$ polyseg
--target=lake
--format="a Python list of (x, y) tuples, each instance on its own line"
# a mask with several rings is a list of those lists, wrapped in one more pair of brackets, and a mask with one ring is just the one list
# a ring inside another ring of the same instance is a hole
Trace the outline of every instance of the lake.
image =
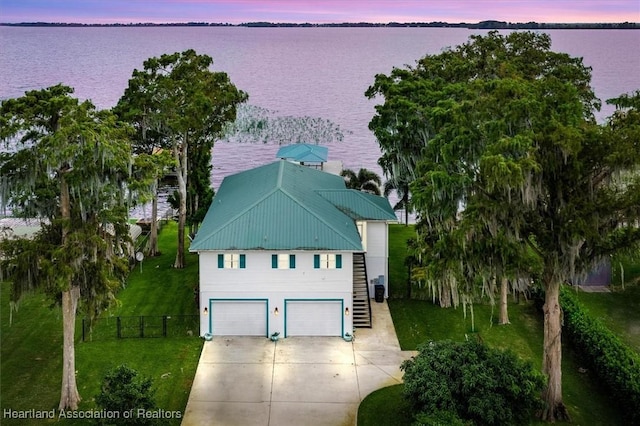
[[(363, 167), (382, 173), (377, 161), (380, 151), (374, 136), (367, 128), (377, 100), (367, 100), (364, 94), (378, 72), (388, 74), (393, 68), (410, 64), (427, 54), (434, 54), (467, 41), (469, 36), (487, 32), (453, 28), (257, 28), (235, 27), (0, 27), (0, 99), (18, 97), (28, 90), (43, 88), (59, 83), (74, 87), (76, 96), (82, 99), (91, 99), (98, 108), (109, 108), (115, 105), (122, 94), (134, 69), (141, 68), (145, 59), (191, 48), (214, 59), (214, 69), (228, 73), (233, 83), (249, 94), (249, 104), (276, 111), (279, 115), (320, 117), (336, 123), (346, 133), (343, 141), (329, 144), (329, 160), (343, 160), (345, 167), (356, 169)], [(593, 70), (592, 84), (598, 97), (605, 100), (640, 88), (640, 30), (551, 30), (552, 48), (582, 58)], [(276, 160), (277, 140), (272, 144), (243, 144), (219, 143), (214, 147), (212, 180), (216, 188), (224, 176)], [(598, 116), (601, 121), (614, 111), (606, 105)]]

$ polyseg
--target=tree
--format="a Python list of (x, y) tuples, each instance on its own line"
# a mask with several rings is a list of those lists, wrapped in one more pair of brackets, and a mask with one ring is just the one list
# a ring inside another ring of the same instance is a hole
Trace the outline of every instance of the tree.
[(127, 211), (124, 194), (129, 172), (131, 155), (127, 128), (118, 124), (112, 114), (106, 111), (99, 111), (88, 101), (81, 103), (71, 96), (73, 89), (58, 85), (46, 89), (27, 92), (22, 98), (5, 100), (0, 107), (0, 136), (7, 149), (0, 154), (0, 200), (3, 206), (9, 205), (15, 215), (40, 219), (42, 228), (31, 240), (12, 239), (3, 241), (1, 251), (2, 268), (12, 279), (12, 302), (14, 307), (25, 292), (41, 286), (62, 308), (63, 336), (63, 364), (60, 409), (77, 409), (80, 398), (76, 382), (74, 339), (76, 313), (79, 307), (93, 317), (109, 303), (128, 273), (128, 261), (122, 254), (128, 240)]
[[(141, 128), (140, 134), (151, 131), (161, 147), (170, 150), (174, 158), (177, 173), (179, 202), (178, 225), (178, 249), (174, 267), (183, 268), (185, 263), (184, 254), (184, 240), (188, 211), (187, 206), (192, 205), (192, 215), (199, 209), (204, 175), (210, 188), (208, 173), (211, 161), (211, 152), (215, 139), (221, 136), (225, 124), (234, 120), (236, 115), (236, 106), (247, 99), (247, 95), (232, 84), (226, 73), (209, 71), (213, 61), (208, 55), (199, 55), (192, 49), (180, 53), (166, 54), (146, 60), (142, 71), (134, 70), (128, 86), (117, 107)], [(193, 190), (189, 191), (190, 166), (195, 167), (199, 178)], [(189, 194), (197, 199), (189, 203)], [(208, 168), (204, 172), (201, 167)]]
[(137, 96), (134, 100), (123, 96), (113, 110), (114, 114), (118, 117), (120, 121), (126, 122), (132, 126), (134, 130), (132, 137), (132, 148), (134, 156), (133, 173), (135, 178), (129, 187), (130, 195), (138, 194), (137, 199), (144, 204), (152, 201), (149, 238), (147, 246), (149, 256), (156, 256), (158, 252), (158, 228), (157, 217), (159, 180), (175, 167), (174, 160), (171, 152), (162, 148), (162, 135), (155, 129), (151, 119), (150, 107), (152, 94), (136, 87)]
[(398, 153), (400, 163), (416, 162), (416, 178), (410, 186), (414, 206), (426, 231), (418, 240), (425, 252), (439, 243), (439, 254), (450, 254), (451, 275), (456, 276), (461, 257), (479, 266), (492, 260), (469, 243), (472, 230), (493, 236), (500, 232), (505, 243), (498, 251), (514, 246), (522, 253), (534, 253), (541, 270), (539, 280), (545, 294), (544, 317), (543, 372), (548, 379), (544, 394), (545, 405), (541, 418), (550, 421), (569, 417), (562, 399), (561, 372), (561, 310), (558, 298), (561, 284), (587, 273), (603, 257), (638, 244), (640, 232), (633, 224), (640, 213), (640, 177), (632, 175), (622, 184), (618, 176), (637, 169), (640, 162), (640, 145), (638, 141), (637, 103), (618, 103), (626, 112), (614, 115), (604, 127), (596, 123), (593, 112), (601, 106), (590, 85), (590, 69), (584, 66), (581, 59), (552, 51), (549, 35), (515, 31), (505, 36), (490, 31), (486, 36), (472, 36), (466, 44), (420, 59), (414, 67), (393, 70), (389, 76), (378, 75), (366, 95), (384, 97), (385, 103), (376, 107), (376, 115), (371, 123), (383, 149)]
[(135, 196), (136, 199), (142, 203), (146, 203), (151, 201), (150, 231), (147, 246), (149, 256), (157, 256), (159, 252), (158, 249), (158, 198), (159, 180), (171, 169), (174, 164), (174, 160), (170, 153), (161, 149), (153, 149), (151, 153), (143, 152), (135, 153), (135, 148), (134, 146), (133, 181), (128, 188), (131, 197)]
[[(108, 371), (103, 380), (100, 393), (95, 398), (97, 405), (103, 410), (114, 413), (119, 413), (132, 412), (137, 414), (139, 410), (154, 411), (158, 408), (154, 399), (151, 378), (139, 376), (138, 372), (125, 365), (121, 365), (109, 371)], [(150, 417), (134, 415), (129, 418), (123, 416), (116, 419), (111, 419), (105, 424), (114, 425), (148, 425), (157, 424), (157, 420)]]
[(408, 215), (413, 210), (411, 206), (409, 181), (402, 177), (395, 177), (386, 181), (383, 186), (383, 194), (387, 199), (394, 190), (400, 200), (393, 206), (394, 211), (403, 209), (405, 213), (405, 226), (408, 226)]
[(542, 402), (540, 395), (545, 379), (539, 372), (535, 372), (530, 362), (523, 362), (512, 352), (493, 349), (476, 342), (455, 343), (450, 341), (428, 342), (418, 348), (419, 352), (417, 356), (402, 363), (401, 368), (404, 372), (404, 393), (412, 405), (414, 413), (423, 415), (427, 418), (447, 418), (442, 415), (449, 415), (460, 424), (491, 425), (502, 425), (529, 424), (533, 413), (541, 408)]
[(380, 187), (381, 183), (380, 177), (376, 173), (369, 170), (361, 168), (357, 174), (351, 169), (343, 169), (340, 174), (345, 180), (347, 188), (362, 191), (377, 195), (381, 195)]

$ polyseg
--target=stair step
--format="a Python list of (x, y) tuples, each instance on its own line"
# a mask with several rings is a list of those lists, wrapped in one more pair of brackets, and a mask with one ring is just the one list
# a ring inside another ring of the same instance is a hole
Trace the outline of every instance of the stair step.
[(366, 268), (365, 253), (353, 253), (353, 290), (353, 299), (352, 303), (353, 321), (354, 327), (367, 328), (371, 328), (370, 299)]

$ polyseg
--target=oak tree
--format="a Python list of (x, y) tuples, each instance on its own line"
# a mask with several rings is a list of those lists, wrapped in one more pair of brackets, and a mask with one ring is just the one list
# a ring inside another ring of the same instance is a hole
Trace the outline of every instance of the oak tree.
[[(552, 51), (549, 35), (515, 31), (507, 35), (491, 32), (484, 36), (472, 36), (466, 44), (421, 59), (413, 66), (394, 70), (388, 75), (378, 75), (366, 94), (370, 97), (383, 96), (385, 102), (378, 106), (371, 124), (385, 156), (392, 156), (398, 167), (415, 165), (415, 178), (410, 186), (413, 203), (424, 229), (417, 242), (429, 250), (440, 243), (439, 260), (451, 267), (450, 276), (459, 277), (460, 264), (482, 265), (494, 259), (467, 242), (475, 235), (502, 236), (495, 255), (517, 246), (513, 253), (534, 253), (540, 266), (540, 284), (545, 293), (544, 315), (543, 372), (547, 377), (542, 418), (551, 421), (568, 417), (562, 396), (561, 363), (561, 307), (559, 301), (560, 286), (585, 274), (604, 257), (638, 244), (640, 232), (635, 224), (640, 214), (640, 177), (632, 173), (640, 164), (640, 143), (638, 138), (637, 103), (617, 101), (623, 111), (613, 116), (605, 126), (597, 124), (593, 113), (601, 106), (590, 85), (591, 72), (580, 59)], [(513, 258), (504, 266), (518, 266)]]
[[(197, 54), (194, 50), (190, 49), (180, 53), (166, 54), (148, 59), (143, 64), (143, 70), (134, 70), (127, 88), (116, 109), (138, 125), (140, 129), (139, 135), (151, 131), (161, 147), (170, 150), (174, 158), (178, 185), (178, 248), (174, 267), (183, 269), (185, 262), (184, 256), (185, 232), (189, 204), (194, 214), (204, 204), (200, 198), (204, 186), (209, 187), (211, 154), (215, 140), (221, 136), (225, 124), (235, 120), (237, 105), (245, 101), (248, 96), (233, 85), (226, 73), (210, 71), (213, 61), (210, 56)], [(207, 170), (198, 172), (199, 179), (193, 190), (189, 192), (190, 167), (203, 167)], [(190, 203), (188, 199), (189, 194), (196, 198)]]
[(60, 409), (77, 409), (80, 398), (76, 382), (74, 339), (76, 313), (80, 307), (93, 318), (109, 304), (128, 273), (128, 259), (124, 254), (129, 240), (125, 186), (129, 177), (131, 157), (128, 128), (119, 124), (110, 112), (97, 110), (89, 101), (81, 102), (71, 96), (73, 90), (63, 85), (28, 92), (21, 98), (4, 100), (0, 106), (0, 138), (4, 143), (0, 152), (0, 203), (11, 208), (14, 215), (39, 220), (42, 228), (32, 239), (4, 239), (0, 246), (2, 269), (12, 281), (12, 308), (16, 306), (23, 294), (38, 287), (43, 288), (62, 308), (63, 336), (63, 364)]

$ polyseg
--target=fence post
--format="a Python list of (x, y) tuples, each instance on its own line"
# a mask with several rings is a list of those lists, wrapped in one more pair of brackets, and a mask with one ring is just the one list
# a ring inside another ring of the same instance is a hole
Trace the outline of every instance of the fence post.
[(119, 315), (117, 318), (116, 316), (117, 328), (117, 338), (122, 338), (121, 333), (121, 319)]
[(167, 337), (167, 317), (165, 314), (163, 317), (163, 337)]
[(140, 316), (140, 337), (143, 338), (144, 338), (144, 316)]

